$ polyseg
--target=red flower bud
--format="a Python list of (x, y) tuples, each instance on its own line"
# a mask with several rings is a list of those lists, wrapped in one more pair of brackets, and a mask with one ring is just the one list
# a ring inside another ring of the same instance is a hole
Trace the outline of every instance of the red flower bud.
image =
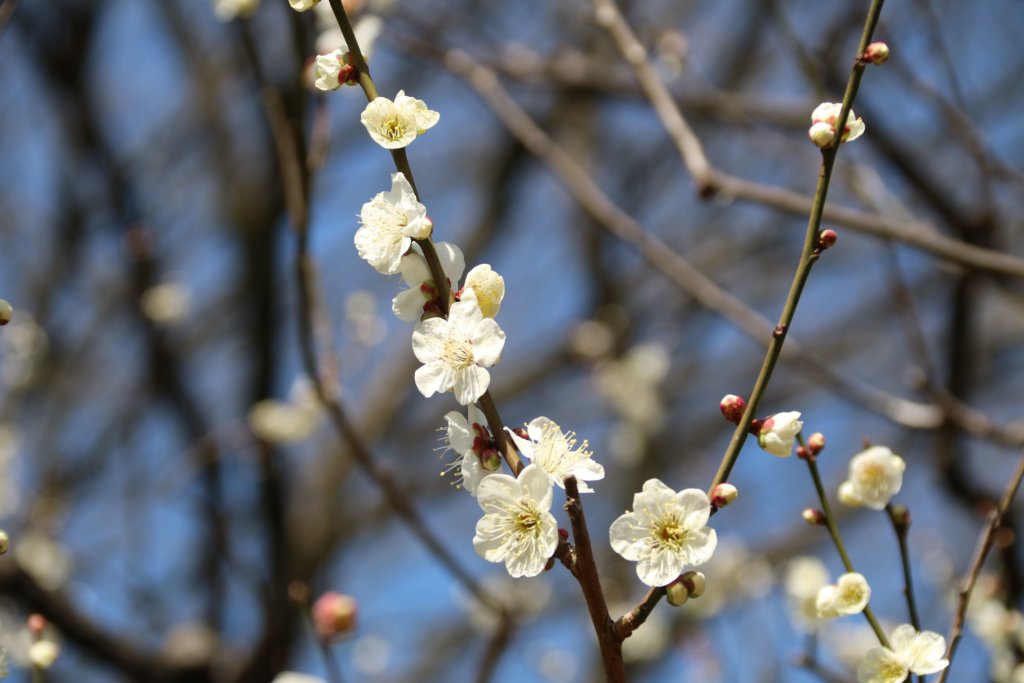
[(357, 614), (357, 601), (350, 596), (331, 591), (323, 594), (317, 600), (313, 607), (312, 614), (315, 628), (318, 635), (325, 641), (350, 633), (355, 629)]
[(720, 408), (725, 419), (734, 424), (738, 424), (741, 420), (746, 407), (746, 402), (742, 397), (730, 394), (722, 398), (720, 404)]

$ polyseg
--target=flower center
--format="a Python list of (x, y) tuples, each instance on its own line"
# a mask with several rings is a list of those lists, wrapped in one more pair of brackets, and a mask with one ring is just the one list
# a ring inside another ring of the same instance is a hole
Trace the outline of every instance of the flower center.
[(472, 347), (468, 341), (460, 339), (449, 339), (444, 342), (443, 354), (449, 365), (455, 369), (462, 369), (470, 366), (474, 364), (474, 359)]
[(662, 547), (677, 550), (682, 544), (687, 535), (686, 529), (674, 518), (660, 520), (655, 526), (652, 534), (657, 544)]
[(880, 680), (888, 682), (904, 681), (908, 674), (907, 670), (899, 661), (888, 661), (879, 669)]
[(385, 121), (381, 131), (383, 136), (390, 141), (396, 141), (405, 136), (405, 128), (399, 120), (395, 119), (390, 119)]
[(525, 508), (515, 515), (514, 521), (517, 531), (522, 534), (535, 535), (540, 532), (540, 519), (538, 513), (531, 508)]

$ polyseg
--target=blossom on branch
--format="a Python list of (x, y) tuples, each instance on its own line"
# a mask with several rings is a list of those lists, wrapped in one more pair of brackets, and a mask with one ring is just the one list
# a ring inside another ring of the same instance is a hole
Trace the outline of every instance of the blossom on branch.
[(864, 576), (855, 572), (841, 575), (835, 584), (823, 586), (817, 593), (815, 603), (818, 615), (822, 618), (833, 618), (861, 613), (866, 607), (870, 599), (871, 589)]
[(500, 456), (495, 449), (485, 416), (475, 404), (469, 404), (466, 416), (456, 411), (451, 411), (445, 415), (446, 427), (444, 440), (448, 448), (460, 456), (448, 466), (443, 474), (458, 468), (460, 476), (455, 485), (464, 489), (475, 497), (478, 486), (483, 479), (500, 469)]
[(412, 334), (412, 343), (415, 356), (424, 365), (415, 371), (415, 383), (425, 397), (453, 389), (457, 401), (464, 405), (477, 401), (488, 389), (490, 377), (486, 368), (498, 363), (505, 341), (505, 334), (493, 319), (484, 318), (478, 305), (471, 301), (452, 303), (448, 318), (430, 318), (420, 323)]
[(356, 83), (356, 71), (352, 62), (351, 55), (346, 46), (342, 46), (326, 54), (318, 55), (315, 59), (314, 69), (315, 87), (320, 90), (329, 91), (338, 89), (343, 85)]
[(361, 116), (361, 121), (373, 140), (386, 149), (397, 149), (406, 147), (419, 135), (435, 125), (439, 119), (439, 113), (429, 109), (423, 101), (406, 95), (400, 90), (394, 101), (384, 97), (378, 97), (368, 103)]
[(413, 239), (424, 239), (430, 236), (433, 226), (426, 214), (426, 208), (417, 200), (414, 190), (402, 172), (392, 174), (392, 191), (379, 193), (363, 206), (360, 213), (361, 227), (355, 232), (354, 241), (359, 255), (381, 274), (393, 274), (398, 272), (402, 256), (410, 248)]
[(494, 318), (499, 311), (505, 292), (504, 279), (487, 264), (480, 264), (471, 269), (467, 276), (460, 294), (460, 300), (471, 298), (477, 302), (485, 318)]
[[(399, 319), (409, 322), (416, 321), (429, 314), (440, 315), (441, 311), (437, 288), (432, 274), (419, 246), (413, 243), (411, 250), (402, 256), (399, 266), (399, 271), (408, 288), (398, 293), (393, 299), (392, 310)], [(434, 246), (443, 272), (446, 276), (450, 290), (452, 284), (458, 281), (464, 270), (464, 257), (461, 251), (456, 245), (445, 242), (436, 242)]]
[(899, 683), (906, 680), (911, 673), (921, 676), (938, 672), (949, 666), (949, 661), (944, 658), (946, 647), (945, 639), (939, 634), (929, 631), (917, 632), (915, 628), (908, 624), (903, 624), (895, 629), (889, 637), (890, 647), (877, 647), (869, 650), (857, 669), (857, 683)]
[(546, 417), (537, 417), (527, 427), (528, 440), (509, 430), (509, 434), (522, 454), (549, 475), (554, 483), (561, 488), (565, 488), (564, 480), (569, 476), (577, 477), (580, 492), (589, 492), (593, 490), (584, 482), (602, 479), (605, 471), (601, 465), (592, 460), (592, 454), (586, 439), (579, 448), (575, 448), (577, 442), (575, 432), (563, 432), (558, 424)]
[(292, 9), (296, 11), (302, 12), (310, 9), (319, 3), (320, 0), (289, 0), (289, 3)]
[[(833, 103), (825, 102), (817, 106), (812, 113), (812, 125), (807, 133), (814, 144), (823, 149), (830, 147), (834, 143), (836, 136), (836, 120), (841, 113), (842, 103)], [(841, 142), (847, 142), (855, 140), (865, 132), (865, 125), (862, 119), (856, 117), (851, 107), (848, 115), (841, 138)]]
[(758, 444), (762, 449), (771, 454), (780, 457), (787, 457), (791, 455), (796, 437), (802, 429), (803, 423), (799, 420), (801, 412), (783, 412), (775, 415), (765, 420), (758, 434)]
[(839, 500), (845, 504), (853, 506), (862, 506), (877, 510), (884, 509), (894, 494), (899, 492), (902, 486), (902, 478), (906, 465), (902, 458), (892, 452), (888, 447), (874, 446), (854, 456), (850, 461), (848, 479), (839, 488)]
[(490, 562), (504, 562), (511, 577), (532, 577), (542, 572), (558, 546), (558, 533), (556, 521), (549, 511), (552, 503), (553, 487), (547, 474), (534, 464), (522, 469), (517, 479), (505, 474), (496, 474), (483, 479), (477, 490), (477, 500), (485, 514), (477, 523), (473, 544), (477, 554)]
[(648, 479), (641, 492), (634, 495), (633, 510), (622, 515), (612, 523), (609, 532), (612, 548), (625, 559), (637, 562), (637, 574), (642, 582), (653, 587), (666, 586), (678, 577), (686, 567), (702, 565), (710, 559), (717, 545), (717, 536), (715, 531), (706, 527), (710, 514), (710, 501), (704, 491), (692, 488), (676, 492), (657, 479)]

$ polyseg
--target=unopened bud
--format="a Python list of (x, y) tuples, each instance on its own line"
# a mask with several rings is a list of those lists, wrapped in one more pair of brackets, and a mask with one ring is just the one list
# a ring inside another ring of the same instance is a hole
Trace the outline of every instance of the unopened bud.
[(863, 56), (864, 61), (877, 65), (885, 63), (889, 58), (890, 54), (890, 50), (887, 44), (883, 42), (873, 42), (866, 49)]
[(710, 496), (711, 502), (716, 508), (722, 508), (735, 501), (738, 496), (738, 490), (734, 485), (727, 483), (722, 483), (713, 488)]
[(666, 596), (669, 603), (674, 606), (680, 606), (686, 603), (689, 598), (689, 594), (687, 589), (678, 578), (665, 588), (666, 592)]
[(813, 455), (817, 455), (825, 448), (826, 442), (824, 435), (819, 432), (815, 432), (807, 439), (807, 447)]
[(3, 299), (0, 299), (0, 325), (5, 325), (9, 323), (13, 316), (13, 307), (9, 302)]
[(9, 537), (5, 530), (0, 529), (0, 555), (5, 554), (9, 549)]
[(511, 430), (519, 437), (523, 439), (528, 440), (529, 438), (528, 431), (524, 428), (518, 427)]
[(907, 529), (911, 526), (912, 520), (909, 509), (906, 505), (900, 504), (895, 504), (892, 508), (892, 513), (893, 519), (897, 525), (903, 529)]
[(819, 234), (818, 247), (820, 251), (824, 251), (832, 247), (836, 244), (838, 237), (837, 232), (831, 229), (826, 229)]
[(807, 448), (803, 446), (798, 446), (796, 450), (797, 457), (804, 460), (812, 461), (816, 460), (814, 454)]
[(350, 633), (355, 629), (358, 607), (356, 600), (350, 596), (331, 591), (319, 596), (313, 607), (312, 614), (315, 628), (318, 635), (325, 641)]
[(567, 529), (563, 528), (558, 528), (558, 535), (560, 542), (568, 542), (569, 538), (569, 533)]
[(816, 526), (824, 525), (825, 521), (825, 516), (823, 512), (819, 510), (811, 508), (806, 508), (802, 513), (802, 517), (809, 525)]
[(680, 581), (687, 591), (689, 598), (699, 598), (704, 594), (706, 586), (706, 577), (702, 572), (696, 571), (689, 571), (680, 576)]
[(753, 419), (750, 424), (748, 429), (749, 433), (756, 436), (760, 434), (765, 425), (765, 421), (760, 419)]
[(544, 569), (545, 572), (551, 571), (554, 568), (556, 560), (555, 557), (552, 557), (547, 560)]
[(48, 622), (46, 618), (41, 614), (37, 613), (32, 613), (27, 619), (26, 624), (30, 633), (37, 638), (40, 637), (47, 626)]
[(720, 404), (721, 411), (726, 420), (734, 424), (739, 424), (746, 407), (746, 402), (742, 397), (730, 394), (722, 398)]
[(835, 132), (832, 125), (826, 122), (816, 122), (809, 128), (808, 133), (810, 140), (817, 146), (823, 149), (829, 147), (835, 139)]
[(495, 472), (501, 469), (501, 458), (497, 451), (492, 448), (487, 448), (481, 453), (480, 458), (483, 469), (489, 472)]

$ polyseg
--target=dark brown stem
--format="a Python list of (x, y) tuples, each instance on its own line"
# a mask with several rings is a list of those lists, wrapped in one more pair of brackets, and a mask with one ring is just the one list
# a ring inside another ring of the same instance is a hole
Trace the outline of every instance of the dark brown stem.
[(905, 520), (898, 517), (891, 503), (886, 505), (886, 511), (893, 526), (898, 542), (900, 551), (904, 577), (904, 592), (912, 625), (917, 631), (921, 631), (921, 624), (914, 595), (909, 551), (907, 540), (909, 526)]
[(618, 638), (614, 630), (614, 624), (610, 618), (600, 582), (578, 489), (577, 479), (573, 476), (565, 478), (566, 501), (565, 508), (569, 516), (575, 540), (578, 578), (596, 634), (608, 683), (625, 683), (624, 663), (622, 656), (622, 639)]

